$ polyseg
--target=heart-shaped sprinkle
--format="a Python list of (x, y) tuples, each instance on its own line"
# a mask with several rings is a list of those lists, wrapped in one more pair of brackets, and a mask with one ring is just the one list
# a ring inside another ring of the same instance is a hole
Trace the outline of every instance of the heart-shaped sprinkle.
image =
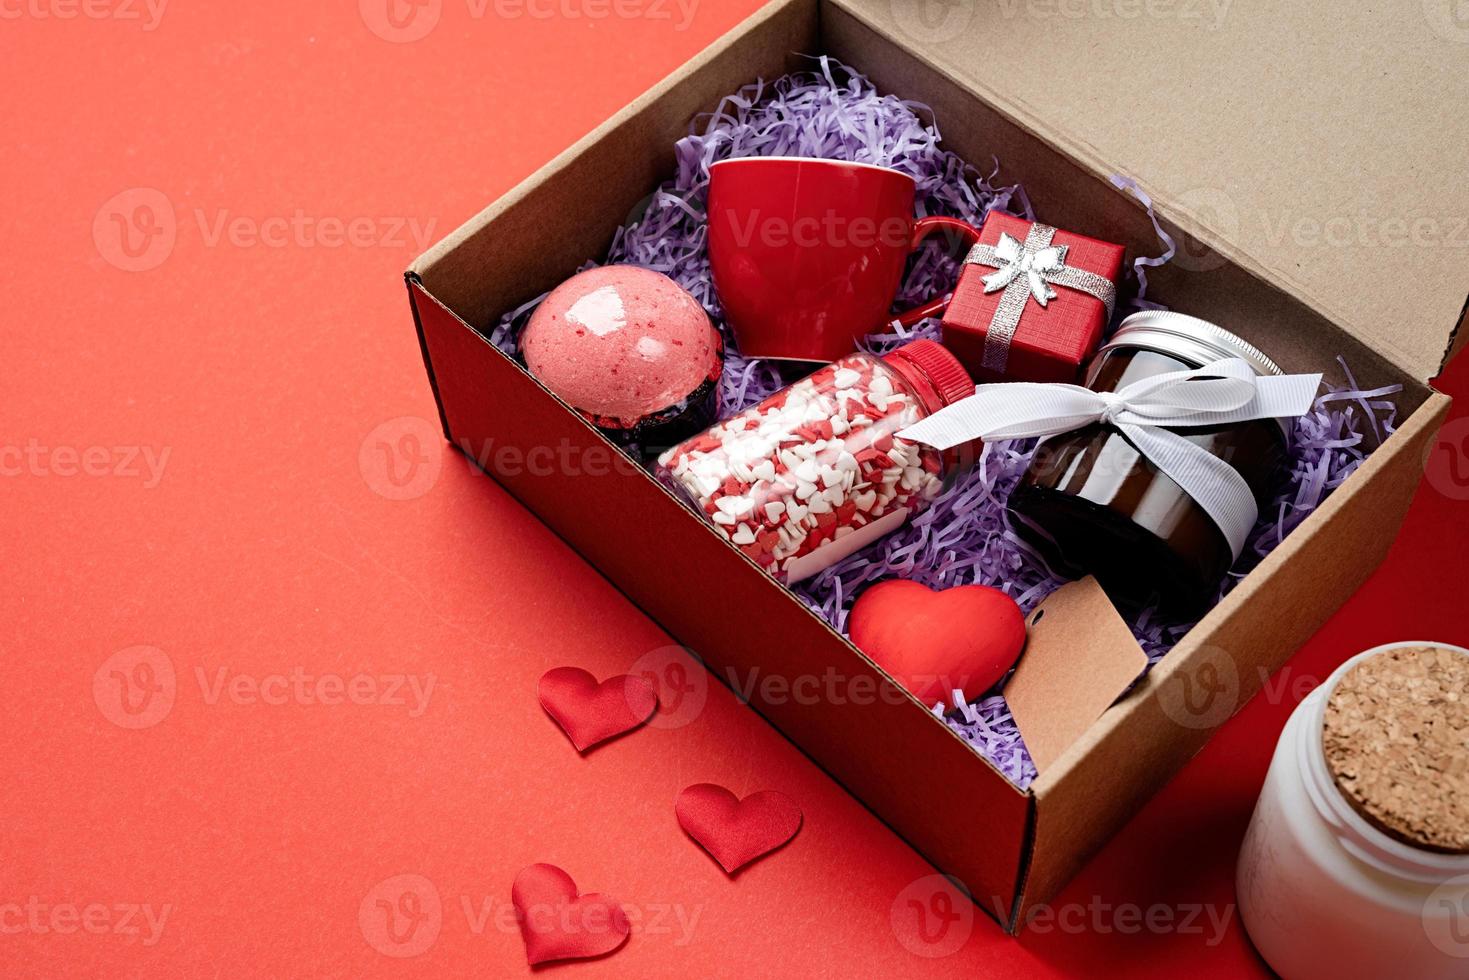
[(621, 903), (602, 894), (579, 894), (574, 881), (565, 871), (551, 864), (539, 863), (523, 869), (516, 877), (512, 887), (512, 901), (530, 965), (559, 960), (592, 958), (610, 954), (622, 946), (630, 933), (630, 925)]
[(544, 709), (566, 733), (579, 752), (596, 744), (639, 727), (650, 719), (657, 707), (656, 689), (647, 679), (630, 675), (618, 675), (600, 683), (587, 671), (574, 667), (561, 667), (550, 670), (541, 677), (538, 687), (539, 700)]
[(784, 794), (768, 790), (754, 793), (741, 800), (723, 786), (705, 783), (693, 785), (682, 791), (674, 806), (679, 825), (730, 874), (747, 864), (781, 846), (793, 838), (802, 824), (802, 812), (796, 803)]

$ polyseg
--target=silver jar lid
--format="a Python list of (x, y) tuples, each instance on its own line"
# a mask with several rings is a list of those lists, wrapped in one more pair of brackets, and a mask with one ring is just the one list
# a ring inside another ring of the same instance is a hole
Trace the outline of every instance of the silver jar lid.
[(1203, 366), (1221, 359), (1238, 358), (1245, 360), (1260, 375), (1282, 375), (1282, 370), (1260, 350), (1237, 336), (1205, 320), (1171, 311), (1151, 310), (1133, 314), (1125, 319), (1111, 339), (1100, 349), (1099, 354), (1120, 347), (1148, 349)]

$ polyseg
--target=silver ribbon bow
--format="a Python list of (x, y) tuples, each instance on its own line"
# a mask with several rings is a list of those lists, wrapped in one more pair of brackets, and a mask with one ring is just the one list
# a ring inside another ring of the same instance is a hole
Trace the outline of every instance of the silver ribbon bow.
[(1098, 421), (1114, 425), (1140, 454), (1187, 492), (1221, 529), (1237, 560), (1259, 515), (1253, 493), (1241, 474), (1226, 462), (1168, 427), (1213, 426), (1260, 419), (1300, 417), (1312, 408), (1322, 375), (1258, 376), (1246, 361), (1232, 357), (1195, 370), (1164, 373), (1135, 382), (1115, 392), (1098, 392), (1071, 384), (1004, 383), (978, 386), (974, 394), (902, 430), (898, 436), (942, 450), (976, 439), (991, 441), (1058, 435)]
[(1010, 346), (1028, 301), (1033, 298), (1043, 309), (1057, 296), (1052, 284), (1086, 293), (1104, 303), (1109, 321), (1116, 301), (1116, 285), (1103, 276), (1066, 265), (1069, 247), (1051, 245), (1058, 230), (1050, 226), (1035, 222), (1031, 227), (1024, 243), (1003, 232), (997, 245), (976, 244), (969, 253), (964, 263), (992, 267), (999, 270), (983, 277), (985, 294), (1004, 290), (986, 333), (982, 362), (984, 368), (1003, 374), (1007, 366)]

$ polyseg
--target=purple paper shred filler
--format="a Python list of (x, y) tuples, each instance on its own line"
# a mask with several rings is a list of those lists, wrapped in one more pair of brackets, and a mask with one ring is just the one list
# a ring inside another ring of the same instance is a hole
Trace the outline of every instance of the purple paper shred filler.
[[(727, 359), (721, 385), (722, 411), (728, 416), (764, 399), (808, 371), (740, 356), (726, 327), (710, 278), (703, 213), (711, 163), (747, 155), (810, 157), (882, 165), (910, 174), (918, 183), (917, 215), (943, 214), (978, 223), (993, 209), (1034, 220), (1032, 207), (1021, 185), (996, 186), (997, 162), (988, 176), (940, 146), (940, 133), (926, 105), (879, 93), (864, 76), (823, 56), (812, 70), (746, 86), (694, 121), (690, 134), (675, 144), (676, 172), (615, 235), (604, 262), (634, 264), (667, 274), (700, 300), (726, 337)], [(988, 444), (977, 464), (907, 526), (795, 587), (794, 595), (841, 632), (854, 599), (868, 584), (900, 576), (937, 588), (980, 583), (1004, 590), (1027, 612), (1067, 580), (1057, 575), (1011, 530), (1004, 504), (1030, 462), (1036, 440)], [(1289, 471), (1271, 505), (1265, 508), (1242, 557), (1220, 588), (1221, 599), (1323, 502), (1395, 428), (1398, 385), (1363, 390), (1340, 357), (1345, 386), (1329, 388), (1294, 426)], [(993, 692), (973, 703), (936, 704), (934, 713), (1023, 790), (1038, 774), (1001, 693)], [(914, 257), (894, 309), (905, 309), (954, 289), (962, 257), (945, 253), (940, 241), (930, 241)], [(1151, 198), (1131, 179), (1118, 175), (1111, 182), (1136, 197), (1152, 220), (1164, 250), (1160, 256), (1137, 258), (1116, 320), (1137, 309), (1163, 308), (1146, 299), (1146, 269), (1163, 265), (1176, 254), (1176, 244), (1154, 216)], [(1132, 616), (1132, 631), (1153, 665), (1195, 625), (1166, 620), (1149, 608)], [(881, 354), (917, 338), (939, 339), (939, 322), (931, 318), (909, 329), (867, 336), (863, 348)], [(514, 356), (519, 331), (544, 294), (506, 315), (490, 333), (492, 343)]]
[(1134, 306), (1141, 309), (1163, 309), (1161, 305), (1145, 300), (1148, 286), (1146, 269), (1164, 265), (1176, 255), (1177, 250), (1175, 241), (1164, 229), (1156, 216), (1151, 198), (1134, 179), (1123, 175), (1112, 175), (1110, 179), (1114, 186), (1131, 194), (1142, 204), (1160, 241), (1165, 245), (1165, 250), (1161, 255), (1154, 257), (1141, 256), (1135, 259), (1133, 265), (1137, 286), (1137, 291)]

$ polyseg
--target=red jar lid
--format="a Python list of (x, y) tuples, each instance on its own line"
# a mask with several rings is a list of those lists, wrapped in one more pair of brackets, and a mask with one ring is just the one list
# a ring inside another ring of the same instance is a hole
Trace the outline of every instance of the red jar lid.
[(953, 403), (974, 393), (975, 385), (962, 364), (943, 345), (931, 340), (918, 340), (907, 344), (885, 355), (883, 360), (899, 372), (909, 376), (915, 370), (939, 398), (939, 404), (928, 407), (930, 412)]
[[(963, 365), (942, 344), (929, 340), (917, 340), (884, 355), (883, 361), (908, 380), (919, 394), (928, 415), (975, 393), (975, 385)], [(966, 469), (974, 463), (982, 446), (982, 440), (975, 440), (954, 447), (942, 454), (946, 469)]]

